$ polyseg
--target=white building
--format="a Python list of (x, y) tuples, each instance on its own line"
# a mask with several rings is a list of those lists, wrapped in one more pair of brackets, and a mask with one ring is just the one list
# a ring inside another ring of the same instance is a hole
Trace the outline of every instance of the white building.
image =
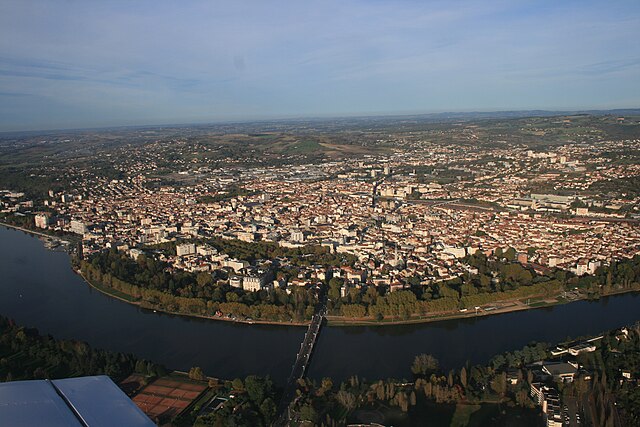
[(295, 230), (291, 232), (291, 238), (290, 240), (294, 242), (303, 242), (306, 240), (306, 236), (304, 232), (300, 230)]
[(596, 261), (592, 260), (588, 262), (587, 268), (587, 272), (592, 275), (595, 274), (596, 269), (600, 267), (601, 265), (601, 261)]
[(262, 282), (261, 277), (251, 276), (245, 276), (242, 281), (242, 288), (247, 291), (251, 291), (252, 292), (260, 290), (262, 287)]
[(233, 259), (227, 259), (222, 262), (222, 266), (231, 268), (235, 271), (237, 272), (249, 266), (249, 263), (245, 261), (241, 261)]
[(197, 246), (196, 250), (197, 254), (205, 256), (217, 255), (217, 250), (207, 245), (199, 245), (201, 246)]
[(586, 274), (587, 272), (587, 264), (584, 262), (579, 262), (574, 270), (576, 275), (580, 276)]
[(35, 215), (35, 225), (36, 227), (46, 229), (49, 225), (49, 218), (48, 214), (40, 213)]
[(242, 288), (243, 286), (243, 282), (242, 277), (238, 276), (230, 276), (229, 279), (229, 285), (235, 288)]
[(196, 253), (196, 249), (195, 244), (191, 243), (187, 243), (185, 244), (177, 245), (176, 248), (176, 252), (177, 256), (183, 256), (192, 255)]
[(271, 289), (273, 285), (270, 281), (271, 276), (270, 271), (265, 271), (261, 269), (256, 269), (242, 278), (242, 287), (244, 290), (254, 292), (262, 289), (267, 288)]
[(70, 221), (69, 226), (70, 231), (76, 234), (84, 235), (87, 231), (87, 227), (86, 226), (83, 222), (75, 220), (71, 220), (73, 221)]
[(466, 249), (464, 248), (450, 247), (445, 247), (445, 248), (443, 252), (451, 255), (457, 258), (462, 258), (466, 256)]
[(137, 259), (140, 255), (144, 255), (144, 251), (141, 250), (136, 248), (131, 248), (129, 251), (129, 255), (132, 259), (137, 260)]
[(530, 387), (530, 395), (539, 406), (541, 406), (543, 414), (543, 418), (547, 427), (562, 427), (562, 421), (560, 399), (557, 390), (540, 383), (533, 383)]
[(255, 241), (255, 233), (251, 232), (238, 232), (237, 235), (238, 240), (249, 242)]

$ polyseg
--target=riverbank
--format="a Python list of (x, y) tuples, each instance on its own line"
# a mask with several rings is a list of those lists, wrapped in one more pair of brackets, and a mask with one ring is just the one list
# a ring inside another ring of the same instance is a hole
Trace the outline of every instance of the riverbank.
[[(437, 313), (429, 316), (412, 317), (408, 319), (401, 319), (377, 320), (365, 318), (345, 318), (341, 316), (326, 316), (328, 326), (346, 327), (353, 326), (385, 326), (419, 324), (444, 321), (449, 320), (470, 319), (483, 317), (520, 311), (533, 310), (543, 308), (548, 308), (580, 301), (592, 301), (595, 299), (584, 296), (569, 299), (559, 296), (542, 299), (529, 304), (522, 300), (501, 301), (497, 301), (489, 306), (480, 307), (479, 311), (471, 310), (463, 312), (458, 311)], [(633, 288), (618, 290), (614, 290), (601, 295), (596, 300), (607, 297), (629, 293), (640, 292), (640, 284), (634, 284)]]
[[(256, 324), (278, 326), (307, 326), (308, 322), (288, 322), (261, 320), (252, 320), (234, 319), (225, 317), (209, 316), (196, 314), (177, 312), (155, 308), (150, 308), (144, 307), (142, 303), (131, 296), (127, 294), (106, 286), (91, 282), (84, 276), (80, 270), (72, 270), (81, 277), (86, 284), (105, 295), (118, 300), (150, 311), (163, 313), (178, 316), (189, 317), (245, 324)], [(65, 240), (58, 236), (44, 233), (28, 229), (11, 224), (0, 222), (0, 226), (27, 233), (33, 236), (56, 240), (61, 243), (70, 244), (70, 242)]]
[[(590, 300), (588, 296), (582, 295), (572, 298), (564, 298), (561, 294), (556, 296), (543, 299), (529, 298), (533, 300), (532, 303), (525, 300), (509, 300), (492, 302), (482, 306), (477, 310), (472, 309), (462, 312), (458, 310), (450, 312), (443, 312), (422, 316), (414, 316), (407, 319), (401, 319), (395, 318), (378, 320), (371, 318), (348, 318), (341, 316), (326, 316), (328, 326), (338, 326), (342, 327), (357, 326), (383, 326), (408, 325), (437, 322), (450, 320), (469, 319), (540, 308), (546, 308), (578, 301)], [(307, 326), (309, 322), (292, 322), (254, 319), (250, 320), (220, 316), (212, 316), (197, 314), (171, 311), (155, 307), (145, 307), (145, 304), (130, 295), (109, 287), (89, 281), (79, 270), (74, 270), (90, 287), (112, 298), (150, 311), (159, 312), (176, 316), (189, 317), (250, 325), (255, 324), (277, 326)], [(1, 226), (25, 232), (37, 236), (63, 241), (60, 237), (46, 234), (5, 223), (0, 223)], [(620, 294), (640, 291), (640, 283), (634, 283), (631, 288), (615, 290), (602, 294), (599, 298)]]
[(251, 320), (233, 319), (224, 317), (200, 315), (201, 314), (191, 314), (166, 310), (158, 308), (152, 308), (144, 307), (142, 303), (134, 299), (129, 295), (108, 287), (93, 283), (84, 276), (80, 270), (74, 270), (84, 281), (88, 285), (92, 288), (108, 296), (129, 304), (134, 305), (146, 310), (177, 316), (196, 318), (234, 323), (247, 324), (251, 325), (255, 324), (277, 326), (289, 326), (304, 327), (308, 326), (308, 322), (288, 322), (261, 320)]
[[(495, 314), (501, 314), (531, 308), (538, 308), (560, 304), (558, 302), (541, 305), (520, 307), (513, 301), (496, 302), (496, 304), (511, 304), (513, 305), (497, 308), (490, 310), (481, 310), (477, 313), (472, 314), (456, 312), (446, 313), (439, 313), (429, 316), (422, 316), (417, 318), (378, 320), (363, 318), (348, 318), (341, 316), (326, 316), (328, 326), (340, 326), (344, 327), (355, 326), (385, 326), (426, 323), (449, 320), (485, 316)], [(84, 276), (80, 270), (75, 271), (89, 286), (106, 295), (126, 303), (134, 305), (152, 311), (173, 315), (244, 324), (256, 324), (282, 326), (308, 326), (309, 322), (292, 322), (234, 319), (226, 317), (211, 316), (171, 311), (159, 308), (152, 308), (144, 307), (142, 303), (129, 295), (109, 287), (94, 283)]]
[[(559, 294), (559, 296), (542, 299), (534, 299), (533, 303), (520, 300), (497, 301), (487, 306), (483, 306), (476, 310), (436, 313), (432, 315), (413, 317), (406, 319), (389, 319), (377, 320), (369, 318), (348, 318), (341, 316), (326, 315), (327, 326), (345, 327), (354, 326), (386, 326), (420, 324), (451, 320), (470, 319), (506, 313), (552, 307), (560, 305), (569, 304), (573, 302), (591, 300), (585, 295), (568, 299)], [(283, 326), (307, 326), (309, 322), (292, 322), (234, 319), (223, 317), (184, 313), (144, 307), (140, 302), (135, 300), (130, 296), (114, 289), (90, 282), (80, 271), (76, 271), (89, 286), (109, 296), (146, 309), (178, 316), (191, 317), (235, 323)], [(640, 292), (640, 284), (635, 284), (632, 288), (611, 291), (601, 295), (597, 299), (627, 293)]]
[(436, 313), (430, 315), (401, 319), (377, 320), (364, 318), (354, 319), (345, 318), (340, 316), (327, 316), (327, 321), (329, 326), (376, 326), (418, 324), (460, 319), (469, 319), (513, 312), (554, 306), (575, 301), (585, 300), (588, 298), (582, 298), (569, 301), (554, 301), (548, 300), (536, 303), (535, 305), (528, 305), (522, 301), (518, 300), (506, 301), (497, 301), (490, 306), (480, 307), (479, 311), (474, 310)]
[(29, 229), (4, 222), (0, 222), (0, 226), (2, 226), (13, 229), (17, 230), (22, 231), (35, 236), (42, 237), (50, 239), (54, 239), (62, 243), (66, 244), (70, 244), (71, 242), (62, 238), (58, 235), (45, 233)]

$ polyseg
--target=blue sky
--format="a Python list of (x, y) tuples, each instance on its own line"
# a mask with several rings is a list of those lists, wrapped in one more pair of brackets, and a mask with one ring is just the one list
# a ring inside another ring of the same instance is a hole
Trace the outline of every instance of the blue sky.
[(180, 1), (0, 0), (0, 131), (143, 124), (206, 122), (262, 118), (520, 109), (572, 109), (640, 107), (640, 1), (515, 1), (347, 1), (268, 1)]

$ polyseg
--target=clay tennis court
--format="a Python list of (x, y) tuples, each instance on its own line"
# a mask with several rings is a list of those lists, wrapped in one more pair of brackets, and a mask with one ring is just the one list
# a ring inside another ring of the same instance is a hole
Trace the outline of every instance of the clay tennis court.
[(181, 412), (208, 387), (203, 384), (196, 384), (187, 380), (174, 379), (170, 378), (161, 378), (143, 388), (132, 400), (152, 419), (176, 416)]

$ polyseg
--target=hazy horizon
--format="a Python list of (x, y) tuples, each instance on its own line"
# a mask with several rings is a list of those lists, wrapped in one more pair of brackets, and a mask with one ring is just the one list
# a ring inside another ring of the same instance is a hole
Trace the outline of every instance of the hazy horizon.
[[(522, 109), (508, 110), (444, 111), (424, 113), (418, 112), (382, 113), (314, 116), (290, 116), (225, 119), (206, 121), (181, 122), (161, 121), (154, 123), (139, 123), (104, 125), (82, 127), (40, 128), (28, 129), (0, 130), (0, 135), (8, 134), (60, 132), (76, 132), (98, 130), (111, 130), (132, 128), (190, 127), (201, 127), (222, 125), (270, 123), (278, 122), (287, 123), (310, 121), (319, 121), (371, 119), (377, 118), (384, 119), (419, 117), (430, 120), (434, 123), (443, 123), (449, 120), (476, 120), (506, 118), (551, 117), (557, 115), (590, 114), (601, 115), (621, 111), (631, 111), (635, 114), (640, 114), (640, 107), (630, 107), (628, 108), (597, 109), (547, 110), (538, 109), (526, 110)], [(446, 118), (449, 114), (453, 116), (465, 116)]]
[(61, 2), (0, 0), (0, 132), (149, 125), (192, 124), (258, 120), (531, 110), (570, 111), (636, 108), (640, 105), (640, 3), (631, 1), (605, 3), (593, 1), (541, 2), (511, 1), (470, 2), (362, 1), (313, 4), (282, 2), (150, 2)]

